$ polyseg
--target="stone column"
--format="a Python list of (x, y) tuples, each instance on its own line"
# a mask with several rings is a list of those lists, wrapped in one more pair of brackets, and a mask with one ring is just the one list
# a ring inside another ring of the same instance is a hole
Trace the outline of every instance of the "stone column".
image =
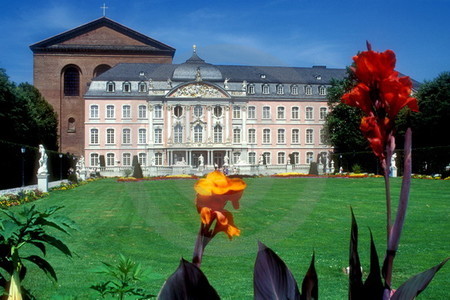
[(209, 142), (212, 140), (211, 132), (212, 120), (212, 107), (208, 105), (206, 109), (207, 113), (207, 125), (206, 123), (207, 129), (207, 137), (206, 141)]
[(229, 140), (230, 124), (230, 108), (229, 106), (225, 106), (224, 112), (225, 124), (225, 129), (224, 127), (225, 135), (225, 142), (226, 144)]
[(246, 106), (242, 106), (242, 140), (242, 144), (246, 144), (247, 142), (247, 129), (246, 125), (247, 119), (247, 108)]
[(189, 142), (190, 140), (190, 115), (191, 107), (188, 105), (186, 105), (185, 108), (186, 111), (185, 116), (185, 123), (184, 130), (186, 134), (185, 137), (185, 142)]

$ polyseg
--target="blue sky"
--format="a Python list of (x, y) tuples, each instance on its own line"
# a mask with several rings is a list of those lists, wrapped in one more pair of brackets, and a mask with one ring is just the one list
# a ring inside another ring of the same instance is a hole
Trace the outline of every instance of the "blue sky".
[(106, 2), (106, 16), (113, 20), (177, 49), (173, 62), (181, 63), (191, 56), (193, 43), (197, 45), (199, 55), (209, 63), (218, 64), (269, 65), (304, 67), (319, 65), (336, 68), (343, 68), (351, 64), (353, 55), (365, 48), (365, 41), (370, 40), (374, 50), (381, 51), (392, 49), (397, 53), (397, 70), (419, 81), (432, 80), (445, 71), (450, 71), (450, 0), (376, 0), (370, 1), (358, 0), (284, 0), (214, 1), (112, 0), (108, 1), (86, 0), (23, 0), (19, 1), (3, 1), (0, 10), (0, 68), (5, 69), (11, 80), (17, 83), (32, 82), (33, 59), (30, 45), (96, 19), (102, 16), (101, 6)]

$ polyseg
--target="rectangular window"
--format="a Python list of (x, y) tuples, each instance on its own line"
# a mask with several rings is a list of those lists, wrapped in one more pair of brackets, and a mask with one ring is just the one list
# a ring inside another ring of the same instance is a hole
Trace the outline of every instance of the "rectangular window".
[(129, 105), (124, 105), (122, 108), (122, 118), (131, 118), (131, 106)]
[(125, 166), (131, 166), (131, 154), (129, 153), (123, 153), (122, 158), (122, 165)]
[(141, 166), (146, 166), (147, 162), (147, 157), (146, 153), (139, 153), (138, 157), (138, 161)]
[(265, 164), (268, 165), (272, 164), (271, 163), (271, 157), (270, 152), (264, 152), (263, 155)]
[(283, 129), (278, 129), (277, 134), (277, 143), (280, 144), (284, 144), (285, 142), (285, 130)]
[(95, 153), (91, 153), (90, 158), (90, 165), (91, 167), (95, 167), (99, 166), (99, 154)]
[[(138, 130), (138, 143), (140, 144), (144, 144), (148, 141), (146, 141), (147, 133), (145, 128), (141, 128), (139, 129)], [(156, 130), (155, 131), (156, 133)], [(156, 136), (155, 137), (156, 139)], [(156, 143), (156, 140), (155, 141)]]
[(176, 125), (174, 129), (174, 143), (182, 143), (183, 141), (183, 127), (180, 125)]
[(313, 142), (313, 129), (307, 129), (306, 132), (306, 143), (308, 144), (312, 144)]
[(114, 107), (113, 105), (107, 105), (106, 108), (106, 118), (110, 119), (115, 118)]
[(248, 160), (249, 164), (254, 164), (252, 165), (256, 164), (256, 153), (254, 152), (249, 152), (248, 155)]
[(160, 105), (155, 105), (154, 108), (154, 118), (157, 119), (161, 119), (162, 117), (162, 106)]
[(313, 118), (313, 108), (311, 107), (307, 107), (305, 111), (305, 119), (308, 120), (312, 120)]
[(295, 120), (299, 119), (299, 107), (292, 107), (291, 114), (291, 118)]
[(107, 153), (106, 160), (106, 165), (109, 166), (114, 166), (115, 164), (115, 157), (114, 153)]
[(240, 119), (241, 117), (241, 108), (238, 106), (233, 106), (233, 118), (236, 119)]
[(312, 162), (313, 162), (313, 152), (307, 152), (306, 155), (306, 163), (309, 164)]
[(106, 134), (106, 143), (109, 144), (114, 144), (115, 142), (115, 136), (114, 129), (107, 129)]
[(220, 125), (216, 125), (214, 128), (214, 143), (222, 143), (222, 127)]
[(147, 107), (144, 105), (140, 105), (138, 108), (138, 118), (143, 119), (145, 119), (147, 116)]
[(241, 130), (239, 129), (234, 129), (233, 132), (233, 142), (236, 143), (240, 143), (241, 141)]
[(279, 152), (278, 155), (278, 164), (285, 164), (285, 153), (283, 152)]
[(300, 134), (299, 133), (299, 129), (292, 129), (291, 142), (293, 144), (299, 144), (300, 142), (300, 137), (299, 139)]
[(123, 128), (122, 135), (122, 143), (125, 144), (130, 144), (131, 142), (131, 130), (129, 128), (125, 128), (124, 130)]
[(248, 109), (248, 119), (256, 119), (256, 107), (254, 106), (249, 106)]
[(277, 110), (277, 119), (285, 119), (285, 108), (283, 107), (278, 107)]
[(321, 107), (320, 110), (320, 120), (324, 120), (326, 118), (327, 112), (327, 108), (325, 107)]
[(155, 153), (155, 165), (160, 166), (162, 165), (162, 153)]
[(270, 119), (270, 107), (266, 106), (264, 107), (263, 108), (263, 113), (262, 118), (265, 119)]
[(90, 143), (93, 144), (98, 144), (99, 142), (98, 129), (91, 129)]
[(90, 110), (90, 118), (99, 118), (99, 109), (98, 105), (91, 105)]
[(248, 132), (248, 143), (253, 144), (257, 143), (256, 142), (256, 129), (249, 129)]
[(266, 144), (270, 144), (270, 129), (263, 129), (263, 143)]
[(300, 163), (299, 158), (299, 152), (293, 152), (292, 154), (292, 158), (293, 162), (290, 163), (298, 164)]
[(154, 135), (155, 143), (160, 144), (162, 143), (162, 129), (160, 128), (156, 128), (154, 131), (155, 137)]

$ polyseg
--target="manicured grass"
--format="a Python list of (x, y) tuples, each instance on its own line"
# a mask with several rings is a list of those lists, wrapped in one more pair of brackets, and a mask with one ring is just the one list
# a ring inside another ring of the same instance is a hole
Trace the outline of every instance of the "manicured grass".
[[(368, 271), (369, 253), (369, 226), (373, 232), (381, 261), (385, 250), (385, 214), (384, 183), (382, 178), (347, 179), (339, 178), (293, 178), (289, 179), (267, 178), (246, 179), (248, 186), (241, 201), (241, 208), (234, 212), (236, 225), (242, 230), (241, 236), (229, 241), (224, 234), (219, 234), (206, 248), (202, 269), (223, 299), (253, 299), (252, 277), (258, 239), (278, 253), (289, 267), (300, 285), (309, 264), (312, 252), (316, 252), (316, 267), (319, 278), (319, 295), (321, 299), (347, 299), (347, 278), (341, 270), (348, 265), (348, 251), (350, 223), (350, 205), (354, 210), (360, 229), (360, 254), (363, 268)], [(50, 196), (34, 203), (40, 208), (56, 205), (65, 206), (60, 212), (73, 219), (79, 225), (79, 231), (73, 232), (71, 236), (61, 236), (75, 254), (71, 260), (55, 251), (49, 251), (48, 256), (58, 275), (59, 281), (54, 285), (37, 269), (31, 267), (24, 283), (39, 299), (50, 299), (56, 296), (75, 296), (79, 299), (98, 299), (97, 293), (88, 287), (105, 279), (92, 271), (104, 261), (114, 263), (120, 253), (142, 264), (151, 274), (142, 285), (156, 294), (165, 280), (177, 267), (181, 256), (190, 261), (199, 225), (199, 217), (194, 205), (194, 180), (175, 180), (119, 183), (110, 178), (91, 183), (72, 190), (51, 192)], [(413, 180), (410, 204), (398, 254), (394, 266), (394, 283), (395, 287), (411, 276), (437, 264), (450, 254), (450, 181)], [(445, 265), (421, 297), (423, 299), (446, 299), (450, 291), (450, 267)], [(397, 199), (401, 179), (394, 179), (392, 183), (393, 199)]]

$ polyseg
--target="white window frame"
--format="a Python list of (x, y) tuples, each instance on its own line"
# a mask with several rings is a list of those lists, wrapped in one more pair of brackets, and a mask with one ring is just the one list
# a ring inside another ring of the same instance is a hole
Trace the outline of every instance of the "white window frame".
[(305, 108), (305, 120), (314, 120), (314, 111), (313, 107), (308, 106), (308, 107)]
[(122, 131), (122, 144), (131, 144), (131, 129), (129, 128), (123, 128)]
[(99, 105), (95, 104), (91, 104), (93, 105), (90, 105), (90, 119), (98, 119), (99, 117)]
[(277, 119), (285, 119), (286, 117), (285, 111), (286, 111), (285, 107), (283, 106), (278, 106), (277, 109)]
[(109, 152), (110, 153), (106, 153), (106, 166), (110, 167), (111, 166), (115, 166), (115, 153)]
[(174, 126), (174, 143), (183, 143), (183, 129), (182, 125), (178, 124)]
[(90, 144), (96, 145), (99, 144), (99, 129), (97, 128), (91, 128), (90, 131)]
[(194, 143), (202, 143), (203, 141), (203, 126), (202, 126), (199, 124), (198, 124), (193, 128), (194, 132), (193, 136), (194, 140)]
[(163, 135), (162, 128), (155, 128), (154, 131), (154, 142), (157, 144), (162, 144), (163, 140)]
[(132, 89), (131, 87), (131, 83), (127, 81), (128, 82), (124, 82), (122, 85), (122, 92), (127, 93), (131, 93)]
[(132, 159), (130, 158), (132, 158), (131, 153), (125, 152), (127, 153), (122, 153), (122, 165), (125, 166), (131, 166)]
[(241, 117), (241, 107), (236, 105), (234, 106), (233, 107), (233, 119), (240, 119)]
[(263, 106), (262, 113), (262, 119), (271, 119), (271, 107), (269, 106)]
[(108, 145), (115, 144), (115, 129), (113, 128), (107, 128), (106, 131), (106, 144)]
[(300, 118), (300, 107), (298, 106), (295, 106), (291, 107), (291, 119), (294, 120), (299, 120)]
[(122, 105), (122, 119), (131, 119), (131, 105), (127, 104), (123, 104), (125, 105)]
[(291, 143), (294, 144), (300, 144), (300, 129), (297, 128), (293, 128), (291, 132)]
[(141, 153), (138, 153), (138, 163), (142, 166), (146, 166), (147, 164), (147, 154), (143, 152), (139, 152)]
[(111, 104), (107, 104), (109, 105), (106, 105), (106, 114), (105, 118), (108, 119), (114, 119), (115, 117), (115, 106)]
[(162, 105), (158, 104), (154, 106), (154, 108), (153, 115), (154, 119), (162, 119)]
[(99, 165), (99, 154), (97, 153), (90, 153), (90, 167), (98, 167)]
[(284, 85), (282, 84), (278, 84), (276, 87), (276, 91), (277, 95), (284, 95)]
[(277, 144), (284, 144), (286, 143), (285, 132), (286, 132), (285, 129), (281, 128), (280, 128), (278, 129), (277, 130)]
[(251, 144), (256, 144), (256, 129), (252, 128), (251, 128), (249, 129), (248, 130), (248, 143)]
[(282, 165), (286, 164), (286, 153), (284, 152), (278, 152), (277, 155), (277, 163), (280, 165)]
[(106, 88), (106, 92), (111, 93), (115, 92), (115, 83), (111, 81), (109, 81), (108, 83), (107, 81)]
[(252, 165), (256, 164), (256, 152), (249, 152), (248, 155), (248, 163)]
[(325, 119), (327, 115), (328, 111), (327, 107), (320, 107), (319, 114), (320, 120), (325, 120)]
[(270, 95), (270, 85), (268, 84), (263, 84), (262, 87), (262, 94), (268, 95), (269, 93)]
[(312, 152), (306, 152), (306, 163), (309, 164), (314, 161), (314, 153)]
[[(138, 144), (146, 144), (147, 142), (147, 129), (145, 128), (138, 128)], [(155, 143), (157, 143), (156, 140), (156, 135), (155, 138)], [(156, 129), (155, 130), (156, 132)]]
[(241, 129), (239, 128), (234, 128), (233, 131), (233, 143), (241, 143)]
[(306, 137), (305, 139), (305, 143), (308, 144), (314, 144), (314, 130), (310, 128), (306, 129), (305, 137)]
[(262, 143), (265, 144), (270, 144), (271, 142), (271, 129), (267, 128), (265, 128), (263, 129), (263, 133), (262, 137), (263, 137)]
[(291, 95), (296, 95), (300, 94), (298, 92), (298, 85), (294, 85), (296, 84), (292, 85), (291, 84), (290, 91)]
[(221, 125), (218, 124), (214, 126), (213, 132), (214, 138), (213, 136), (214, 142), (215, 143), (223, 143), (223, 129)]
[(146, 119), (147, 117), (147, 106), (145, 105), (139, 105), (138, 108), (138, 118), (141, 119)]

